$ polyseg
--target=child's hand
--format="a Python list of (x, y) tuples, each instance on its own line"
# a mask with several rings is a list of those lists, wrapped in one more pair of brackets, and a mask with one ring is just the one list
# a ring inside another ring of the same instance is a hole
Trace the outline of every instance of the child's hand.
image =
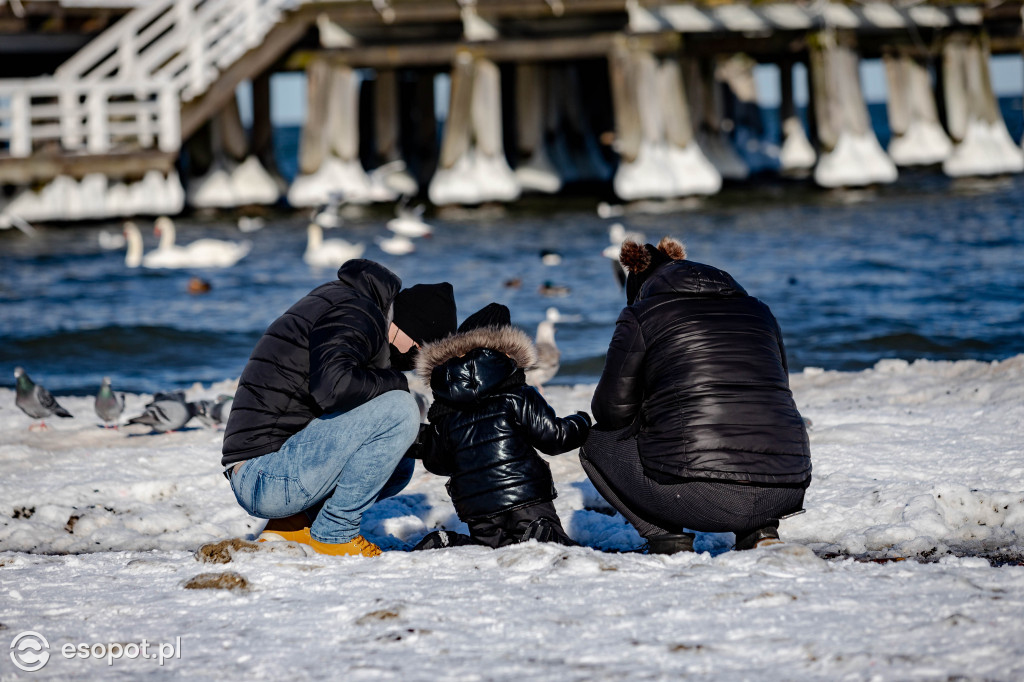
[(592, 420), (590, 416), (587, 412), (583, 411), (577, 411), (576, 413), (584, 418), (587, 424), (588, 428), (592, 426), (593, 424)]

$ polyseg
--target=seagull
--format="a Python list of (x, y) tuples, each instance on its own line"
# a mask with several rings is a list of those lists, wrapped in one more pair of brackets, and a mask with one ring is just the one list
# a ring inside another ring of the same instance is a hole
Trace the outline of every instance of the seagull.
[(205, 238), (197, 240), (185, 246), (175, 244), (176, 232), (173, 221), (168, 216), (159, 216), (155, 222), (154, 233), (161, 238), (158, 248), (144, 259), (143, 264), (149, 267), (178, 268), (198, 268), (231, 267), (248, 254), (252, 247), (252, 242), (248, 241), (237, 242)]
[(557, 252), (549, 249), (545, 249), (540, 251), (542, 263), (547, 266), (556, 266), (562, 264), (562, 256)]
[(43, 420), (52, 413), (62, 418), (69, 418), (73, 416), (58, 403), (44, 386), (34, 383), (21, 367), (15, 367), (14, 374), (16, 381), (16, 404), (21, 410), (34, 419), (39, 419), (41, 423), (29, 427), (30, 431), (36, 428), (44, 429), (48, 427)]
[(195, 417), (205, 425), (212, 428), (216, 428), (226, 423), (233, 401), (233, 396), (224, 394), (220, 394), (215, 401), (205, 400), (200, 400), (190, 404)]
[(108, 428), (112, 421), (114, 430), (118, 428), (117, 423), (124, 409), (125, 397), (123, 393), (114, 393), (111, 388), (111, 382), (109, 377), (103, 377), (101, 386), (96, 396), (94, 405), (96, 413), (104, 422), (104, 428)]
[(324, 239), (322, 226), (318, 222), (314, 221), (307, 226), (307, 246), (303, 257), (306, 263), (315, 267), (337, 267), (349, 260), (361, 258), (366, 246), (361, 243), (351, 243), (343, 239)]
[(556, 307), (549, 307), (546, 311), (546, 317), (538, 324), (535, 341), (538, 360), (534, 366), (526, 370), (526, 380), (528, 384), (539, 388), (552, 379), (558, 372), (560, 365), (560, 353), (555, 341), (555, 323), (563, 319)]
[(240, 231), (244, 233), (248, 233), (257, 231), (261, 229), (265, 226), (266, 222), (262, 217), (256, 216), (246, 216), (242, 215), (237, 220), (237, 226)]
[(98, 241), (101, 248), (105, 250), (118, 250), (124, 248), (126, 244), (126, 239), (124, 234), (102, 229), (98, 234)]
[(613, 264), (613, 270), (620, 287), (625, 285), (626, 274), (619, 260), (621, 245), (624, 241), (629, 240), (642, 245), (646, 240), (645, 236), (641, 233), (633, 231), (627, 231), (623, 225), (617, 222), (610, 226), (608, 233), (611, 244), (602, 251), (602, 255), (610, 259)]
[(323, 228), (330, 229), (341, 227), (344, 221), (340, 214), (340, 209), (342, 202), (340, 195), (332, 195), (329, 202), (318, 207), (314, 210), (311, 217), (312, 221)]
[(422, 219), (425, 208), (424, 203), (412, 208), (408, 207), (409, 196), (405, 194), (396, 208), (396, 217), (387, 222), (386, 227), (397, 235), (410, 238), (427, 237), (433, 235), (433, 228)]
[(408, 237), (397, 235), (387, 238), (375, 238), (380, 249), (386, 253), (393, 255), (405, 255), (415, 251), (415, 247), (412, 241)]
[(142, 424), (150, 426), (154, 431), (170, 432), (180, 429), (190, 420), (193, 415), (192, 407), (186, 402), (184, 392), (176, 391), (172, 393), (158, 393), (153, 396), (153, 400), (145, 406), (143, 414), (128, 420), (127, 424)]
[(605, 219), (613, 217), (618, 217), (624, 215), (624, 208), (620, 205), (613, 205), (606, 202), (600, 202), (597, 207), (597, 213), (600, 218)]

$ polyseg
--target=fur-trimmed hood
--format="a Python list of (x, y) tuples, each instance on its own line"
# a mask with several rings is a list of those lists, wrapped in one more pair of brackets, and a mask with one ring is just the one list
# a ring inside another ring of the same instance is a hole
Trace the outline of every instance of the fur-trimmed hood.
[(421, 348), (417, 356), (416, 373), (430, 385), (435, 398), (449, 405), (472, 405), (484, 397), (510, 386), (526, 383), (523, 370), (536, 364), (537, 352), (529, 336), (520, 329), (510, 326), (478, 328), (456, 334)]
[(535, 365), (537, 361), (537, 351), (530, 337), (520, 329), (512, 326), (502, 327), (482, 327), (451, 335), (439, 341), (423, 346), (418, 353), (415, 370), (418, 376), (428, 383), (435, 368), (455, 358), (460, 358), (475, 349), (484, 348), (498, 351), (510, 357), (519, 368), (526, 369)]

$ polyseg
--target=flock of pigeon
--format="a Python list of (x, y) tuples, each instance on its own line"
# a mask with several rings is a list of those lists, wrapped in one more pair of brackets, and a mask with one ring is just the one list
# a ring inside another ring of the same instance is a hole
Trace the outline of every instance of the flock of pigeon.
[[(208, 427), (217, 428), (225, 423), (230, 412), (233, 396), (221, 395), (214, 401), (207, 400), (187, 401), (183, 390), (169, 393), (157, 393), (145, 407), (143, 413), (128, 420), (127, 425), (142, 424), (157, 432), (169, 432), (181, 429), (194, 417)], [(16, 381), (16, 405), (31, 418), (40, 420), (38, 424), (30, 425), (29, 430), (47, 428), (44, 419), (52, 415), (62, 418), (73, 418), (72, 414), (62, 407), (45, 387), (34, 382), (21, 366), (14, 369)], [(95, 411), (102, 421), (104, 428), (118, 428), (125, 405), (125, 394), (113, 392), (109, 377), (104, 377), (94, 403)]]
[[(126, 425), (140, 424), (148, 426), (155, 432), (169, 432), (181, 429), (194, 417), (206, 426), (215, 429), (224, 425), (230, 413), (233, 397), (222, 393), (215, 401), (206, 400), (188, 401), (183, 390), (164, 393), (156, 393), (140, 415), (128, 419)], [(16, 404), (26, 415), (40, 422), (29, 426), (29, 430), (46, 429), (45, 419), (53, 415), (62, 418), (74, 417), (52, 395), (45, 387), (33, 381), (21, 366), (14, 369), (16, 384)], [(565, 319), (554, 306), (546, 310), (546, 318), (539, 323), (535, 341), (538, 354), (538, 363), (526, 372), (527, 383), (539, 389), (557, 374), (560, 366), (560, 353), (555, 341), (555, 322)], [(113, 392), (110, 377), (104, 377), (95, 398), (94, 409), (106, 428), (118, 428), (125, 406), (125, 394)], [(422, 402), (427, 399), (417, 393), (416, 398)]]

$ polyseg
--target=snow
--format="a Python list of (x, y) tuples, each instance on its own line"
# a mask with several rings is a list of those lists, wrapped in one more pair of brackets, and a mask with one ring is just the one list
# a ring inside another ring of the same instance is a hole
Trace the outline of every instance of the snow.
[[(588, 547), (572, 548), (531, 543), (496, 551), (473, 547), (423, 552), (387, 551), (378, 559), (318, 557), (299, 545), (275, 542), (254, 553), (234, 552), (226, 564), (198, 560), (196, 550), (206, 543), (253, 534), (261, 525), (239, 509), (219, 468), (221, 432), (195, 426), (172, 434), (151, 434), (139, 427), (103, 430), (89, 396), (60, 398), (76, 418), (47, 420), (48, 431), (31, 431), (9, 388), (0, 393), (0, 644), (29, 629), (47, 637), (51, 659), (39, 673), (22, 673), (4, 656), (0, 679), (65, 677), (117, 679), (172, 675), (191, 678), (464, 680), (715, 679), (1022, 679), (1024, 667), (1024, 354), (997, 363), (883, 360), (871, 369), (853, 373), (808, 369), (790, 378), (798, 406), (810, 420), (814, 476), (803, 514), (781, 522), (783, 544), (745, 552), (731, 551), (732, 534), (698, 535), (697, 553), (655, 557), (633, 552), (641, 538), (595, 493), (573, 452), (549, 459), (559, 492), (556, 506), (570, 535)], [(403, 494), (378, 504), (364, 517), (364, 533), (387, 550), (403, 550), (436, 526), (463, 531), (444, 491), (444, 481), (419, 469)], [(175, 643), (181, 648), (167, 660), (64, 658), (64, 645)], [(588, 407), (594, 386), (548, 386), (545, 394), (560, 415)], [(212, 398), (234, 388), (227, 382), (188, 390), (189, 399)], [(185, 589), (191, 579), (212, 572), (214, 583), (239, 589)], [(129, 394), (124, 418), (138, 414), (150, 396)]]

